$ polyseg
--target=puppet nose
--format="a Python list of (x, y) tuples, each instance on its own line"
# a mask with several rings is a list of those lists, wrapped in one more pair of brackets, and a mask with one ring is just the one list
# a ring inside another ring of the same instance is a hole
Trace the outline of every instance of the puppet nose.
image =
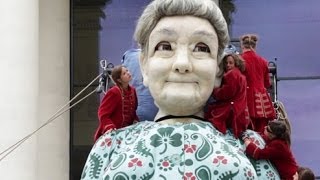
[(175, 72), (182, 73), (187, 73), (192, 72), (192, 64), (189, 57), (187, 50), (182, 50), (177, 53), (177, 56), (175, 61), (173, 65), (173, 69)]

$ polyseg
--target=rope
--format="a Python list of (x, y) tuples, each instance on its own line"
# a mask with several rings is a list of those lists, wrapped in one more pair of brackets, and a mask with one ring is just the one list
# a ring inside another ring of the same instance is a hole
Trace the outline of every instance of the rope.
[(92, 84), (103, 74), (101, 73), (95, 78), (82, 90), (75, 96), (58, 110), (42, 125), (39, 127), (34, 131), (18, 141), (0, 153), (0, 156), (4, 154), (4, 155), (5, 156), (1, 157), (0, 162), (6, 157), (10, 154), (21, 145), (28, 139), (37, 132), (41, 129), (46, 126), (60, 116), (65, 112), (69, 110), (77, 104), (79, 103), (95, 92), (97, 88), (79, 100), (77, 101), (68, 108), (64, 110), (63, 109), (67, 106), (75, 99), (81, 94)]
[(288, 117), (287, 113), (284, 106), (282, 102), (278, 101), (277, 101), (274, 103), (276, 112), (277, 120), (282, 121), (286, 124), (289, 134), (291, 135), (291, 125), (289, 120)]

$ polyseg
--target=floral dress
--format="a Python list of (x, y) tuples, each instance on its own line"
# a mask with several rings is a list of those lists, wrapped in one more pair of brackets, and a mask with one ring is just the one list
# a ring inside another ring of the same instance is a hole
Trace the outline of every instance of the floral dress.
[[(242, 179), (252, 180), (255, 179), (269, 179), (275, 180), (280, 179), (278, 173), (270, 163), (264, 160), (254, 161), (250, 161), (244, 153), (243, 144), (232, 136), (230, 132), (224, 135), (215, 129), (210, 123), (204, 122), (198, 122), (186, 124), (182, 123), (177, 123), (173, 125), (161, 124), (155, 122), (145, 121), (102, 135), (96, 142), (89, 155), (83, 171), (81, 179), (86, 180), (177, 180), (219, 180)], [(260, 146), (264, 146), (262, 138), (252, 131), (248, 131), (248, 135), (255, 138), (255, 143)]]

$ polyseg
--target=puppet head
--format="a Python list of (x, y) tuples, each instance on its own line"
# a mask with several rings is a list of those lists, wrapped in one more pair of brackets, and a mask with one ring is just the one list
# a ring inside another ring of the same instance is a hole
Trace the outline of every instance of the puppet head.
[(140, 63), (144, 80), (144, 84), (149, 87), (151, 93), (156, 103), (159, 108), (159, 112), (163, 112), (166, 115), (193, 115), (201, 112), (214, 87), (220, 85), (220, 78), (216, 78), (220, 71), (219, 67), (223, 50), (229, 39), (227, 25), (220, 10), (213, 0), (155, 0), (146, 7), (138, 21), (135, 33), (135, 39), (139, 43), (141, 50)]

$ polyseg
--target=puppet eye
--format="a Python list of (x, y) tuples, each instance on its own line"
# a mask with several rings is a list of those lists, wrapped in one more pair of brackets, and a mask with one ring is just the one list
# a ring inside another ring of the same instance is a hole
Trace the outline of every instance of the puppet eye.
[(155, 51), (171, 51), (172, 49), (171, 44), (168, 42), (160, 42), (160, 44), (159, 42), (155, 48)]
[(197, 43), (193, 51), (196, 52), (201, 52), (210, 53), (210, 49), (206, 44), (202, 43), (198, 43), (198, 45)]

